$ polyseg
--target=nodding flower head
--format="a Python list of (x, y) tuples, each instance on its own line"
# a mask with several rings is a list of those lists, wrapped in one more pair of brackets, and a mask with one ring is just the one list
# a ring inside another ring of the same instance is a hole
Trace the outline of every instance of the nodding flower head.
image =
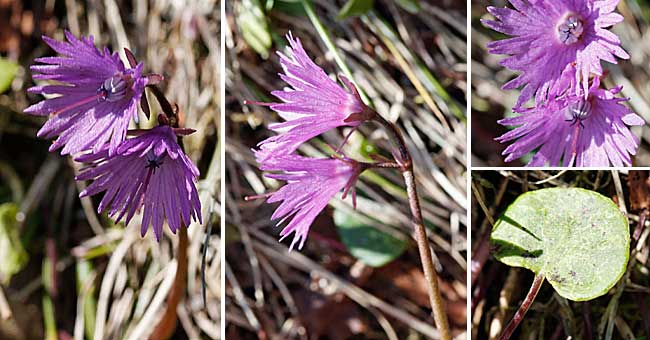
[(143, 65), (139, 64), (131, 68), (126, 68), (116, 53), (111, 53), (106, 47), (102, 50), (95, 47), (93, 37), (78, 39), (66, 30), (67, 42), (54, 40), (48, 37), (43, 37), (44, 41), (62, 56), (37, 58), (35, 62), (40, 63), (31, 66), (33, 79), (55, 81), (59, 84), (41, 85), (30, 88), (28, 92), (46, 95), (55, 95), (24, 109), (25, 113), (50, 117), (38, 133), (38, 137), (49, 138), (58, 137), (50, 147), (50, 151), (62, 148), (61, 154), (72, 154), (89, 150), (98, 151), (109, 140), (109, 154), (114, 154), (119, 144), (126, 138), (126, 132), (131, 119), (137, 119), (137, 106), (148, 80), (142, 73)]
[(355, 184), (360, 173), (366, 168), (364, 164), (347, 158), (331, 158), (321, 159), (304, 157), (295, 154), (278, 156), (263, 164), (260, 169), (273, 172), (264, 176), (279, 180), (286, 181), (286, 184), (276, 191), (262, 196), (268, 197), (267, 203), (281, 202), (270, 219), (280, 219), (278, 225), (290, 218), (290, 222), (280, 232), (281, 240), (294, 233), (290, 249), (297, 245), (299, 250), (303, 247), (311, 225), (315, 219), (328, 203), (338, 192), (343, 191), (342, 199), (351, 194), (354, 206), (356, 202)]
[(498, 121), (503, 125), (515, 128), (496, 139), (501, 142), (513, 142), (503, 152), (508, 163), (529, 153), (534, 153), (528, 166), (572, 166), (585, 167), (608, 166), (631, 166), (631, 155), (635, 155), (640, 141), (631, 132), (628, 126), (645, 125), (644, 120), (620, 103), (628, 99), (614, 97), (621, 91), (620, 87), (609, 90), (600, 88), (600, 79), (596, 76), (586, 96), (581, 93), (577, 95), (571, 94), (554, 98), (532, 108), (519, 111), (520, 115), (512, 118), (508, 118)]
[(552, 97), (548, 92), (555, 87), (566, 66), (572, 63), (576, 65), (572, 76), (579, 85), (574, 88), (576, 95), (580, 87), (583, 94), (588, 91), (590, 76), (603, 76), (601, 60), (616, 63), (616, 57), (624, 59), (630, 58), (621, 47), (619, 37), (606, 29), (623, 20), (622, 16), (614, 12), (619, 0), (509, 0), (513, 8), (504, 8), (488, 7), (488, 11), (494, 16), (496, 20), (482, 20), (485, 26), (509, 36), (508, 39), (490, 42), (487, 46), (490, 53), (509, 55), (500, 62), (504, 67), (521, 72), (518, 76), (504, 85), (503, 89), (523, 88), (515, 108), (521, 108), (530, 98), (535, 97), (536, 103), (541, 103)]
[(271, 93), (282, 101), (281, 102), (263, 103), (250, 103), (268, 106), (279, 114), (284, 122), (270, 124), (268, 128), (280, 133), (261, 142), (260, 149), (266, 150), (264, 154), (289, 154), (296, 150), (301, 144), (318, 135), (340, 126), (358, 127), (363, 121), (371, 119), (375, 112), (368, 108), (363, 102), (354, 84), (345, 77), (340, 75), (340, 79), (345, 88), (332, 79), (317, 65), (307, 55), (299, 39), (293, 37), (290, 32), (287, 36), (290, 46), (288, 56), (278, 52), (284, 73), (280, 74), (280, 78), (291, 86)]
[(159, 126), (136, 137), (125, 140), (118, 148), (115, 154), (110, 155), (106, 146), (97, 152), (81, 156), (75, 160), (90, 164), (81, 170), (76, 180), (94, 180), (79, 196), (87, 196), (105, 192), (98, 209), (99, 213), (109, 207), (109, 215), (119, 221), (124, 218), (127, 225), (138, 210), (143, 210), (141, 229), (143, 237), (151, 225), (158, 241), (162, 233), (163, 222), (165, 218), (173, 234), (183, 226), (187, 227), (193, 219), (202, 222), (200, 202), (195, 184), (200, 172), (178, 145), (174, 129), (168, 126)]

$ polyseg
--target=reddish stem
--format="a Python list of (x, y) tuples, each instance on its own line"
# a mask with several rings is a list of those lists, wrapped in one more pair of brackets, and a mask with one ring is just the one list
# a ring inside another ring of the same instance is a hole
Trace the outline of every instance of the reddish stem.
[(507, 340), (510, 338), (514, 331), (521, 322), (529, 309), (530, 308), (544, 281), (544, 276), (541, 274), (537, 274), (529, 291), (521, 305), (515, 314), (513, 318), (508, 324), (498, 340)]
[(471, 278), (470, 287), (474, 287), (474, 285), (479, 276), (482, 271), (485, 264), (490, 256), (490, 233), (487, 229), (486, 232), (480, 237), (479, 241), (472, 254), (471, 263)]
[(184, 225), (179, 230), (179, 240), (177, 252), (177, 260), (178, 262), (176, 274), (173, 285), (167, 299), (167, 306), (161, 319), (149, 339), (154, 340), (166, 340), (172, 337), (175, 330), (177, 321), (177, 308), (184, 295), (187, 281), (188, 261), (187, 254), (188, 240), (187, 229)]
[(415, 238), (418, 248), (424, 274), (427, 283), (428, 293), (434, 319), (442, 340), (451, 340), (448, 321), (444, 306), (440, 292), (437, 274), (434, 268), (433, 263), (432, 255), (422, 216), (413, 169), (412, 159), (402, 135), (396, 125), (386, 120), (378, 114), (375, 114), (373, 119), (384, 127), (393, 141), (396, 143), (397, 151), (393, 153), (402, 173), (405, 182), (412, 218), (412, 223), (415, 233)]
[(589, 301), (586, 301), (582, 303), (582, 312), (584, 324), (584, 329), (585, 339), (588, 340), (592, 340), (593, 338), (592, 325), (590, 314), (591, 313), (590, 309), (590, 305)]
[(639, 215), (639, 221), (634, 231), (633, 236), (634, 241), (638, 241), (641, 234), (643, 230), (645, 223), (650, 212), (647, 208), (643, 209)]

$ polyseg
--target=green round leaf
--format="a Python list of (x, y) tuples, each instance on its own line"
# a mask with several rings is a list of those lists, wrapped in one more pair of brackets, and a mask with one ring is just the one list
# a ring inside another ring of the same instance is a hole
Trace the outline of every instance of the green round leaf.
[(494, 257), (509, 266), (522, 267), (544, 276), (561, 296), (574, 301), (590, 300), (605, 294), (621, 277), (626, 269), (629, 256), (630, 235), (627, 220), (610, 199), (596, 192), (577, 188), (549, 188), (526, 193), (518, 197), (508, 208), (496, 223), (491, 235)]
[(349, 212), (339, 209), (335, 209), (334, 214), (334, 222), (343, 243), (351, 254), (365, 264), (374, 267), (379, 267), (384, 265), (400, 256), (404, 251), (406, 247), (406, 242), (366, 224), (356, 213)]

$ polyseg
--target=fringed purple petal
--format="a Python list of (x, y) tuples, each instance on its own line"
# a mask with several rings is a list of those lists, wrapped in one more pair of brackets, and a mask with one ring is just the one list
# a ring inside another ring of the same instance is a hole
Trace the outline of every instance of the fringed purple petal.
[(62, 56), (56, 57), (44, 57), (35, 59), (36, 65), (31, 66), (33, 79), (45, 79), (57, 81), (57, 85), (34, 86), (28, 90), (33, 93), (59, 95), (58, 97), (47, 99), (28, 107), (24, 112), (35, 115), (50, 115), (50, 119), (39, 132), (39, 136), (45, 138), (60, 137), (50, 146), (50, 151), (62, 148), (61, 155), (73, 154), (91, 150), (96, 151), (110, 138), (109, 153), (114, 154), (117, 147), (125, 138), (129, 121), (133, 118), (137, 118), (137, 106), (148, 80), (142, 76), (142, 63), (131, 69), (126, 69), (120, 59), (118, 54), (96, 48), (92, 37), (78, 39), (66, 30), (65, 34), (67, 41), (58, 41), (48, 37), (42, 39)]
[(293, 154), (289, 155), (279, 155), (269, 160), (265, 165), (265, 171), (279, 172), (265, 175), (268, 177), (288, 182), (283, 187), (271, 194), (267, 201), (269, 203), (281, 202), (275, 211), (271, 218), (281, 224), (286, 220), (290, 219), (289, 223), (284, 227), (280, 234), (282, 240), (290, 235), (294, 234), (290, 249), (296, 246), (301, 250), (306, 239), (310, 226), (321, 211), (326, 207), (328, 203), (337, 193), (354, 185), (354, 180), (358, 174), (359, 170), (353, 161), (346, 161), (338, 159), (315, 159)]
[[(104, 196), (98, 207), (98, 211), (107, 211), (118, 222), (124, 218), (127, 225), (138, 209), (142, 211), (142, 232), (143, 237), (151, 225), (157, 240), (161, 238), (164, 221), (167, 220), (170, 230), (175, 233), (179, 228), (188, 226), (193, 218), (202, 223), (201, 206), (195, 183), (199, 175), (197, 168), (182, 151), (177, 142), (172, 128), (168, 126), (159, 126), (144, 134), (127, 140), (117, 149), (117, 153), (110, 155), (108, 145), (98, 148), (98, 154), (88, 154), (78, 157), (76, 161), (91, 162), (88, 166), (84, 167), (76, 178), (78, 180), (93, 180), (86, 190), (82, 191), (81, 196), (94, 195), (104, 191)], [(172, 159), (171, 154), (177, 157)]]

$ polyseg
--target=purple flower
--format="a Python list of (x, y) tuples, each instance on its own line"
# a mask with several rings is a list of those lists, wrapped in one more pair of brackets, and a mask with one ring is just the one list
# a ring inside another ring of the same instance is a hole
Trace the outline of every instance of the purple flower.
[[(549, 90), (555, 83), (566, 66), (573, 63), (576, 67), (575, 78), (577, 84), (581, 84), (583, 94), (588, 91), (588, 81), (591, 74), (602, 76), (601, 59), (616, 64), (615, 56), (624, 59), (630, 58), (620, 46), (620, 40), (616, 35), (606, 29), (623, 20), (622, 16), (613, 12), (620, 0), (509, 0), (515, 9), (488, 7), (488, 11), (498, 20), (481, 20), (487, 27), (513, 37), (488, 43), (488, 52), (495, 54), (506, 54), (510, 56), (501, 61), (502, 65), (510, 69), (522, 72), (519, 76), (504, 85), (502, 89), (514, 89), (524, 86), (516, 106), (520, 107), (535, 95), (537, 103), (546, 101)], [(577, 94), (578, 85), (574, 90)]]
[(288, 33), (287, 38), (291, 47), (291, 58), (278, 52), (284, 73), (279, 75), (281, 79), (288, 83), (291, 87), (280, 91), (275, 91), (271, 93), (282, 101), (277, 103), (253, 103), (269, 106), (281, 116), (285, 121), (280, 123), (269, 124), (269, 128), (280, 133), (261, 142), (259, 146), (263, 152), (258, 154), (258, 159), (263, 162), (271, 154), (290, 154), (306, 141), (327, 131), (340, 126), (347, 126), (356, 127), (369, 118), (370, 112), (363, 103), (356, 88), (347, 78), (340, 76), (341, 80), (346, 87), (347, 91), (334, 81), (318, 66), (308, 57), (299, 39)]
[(267, 177), (288, 182), (282, 188), (268, 195), (267, 203), (282, 202), (275, 211), (271, 219), (280, 219), (278, 225), (291, 217), (291, 221), (283, 228), (280, 234), (282, 240), (292, 233), (295, 233), (290, 248), (293, 249), (294, 245), (298, 244), (298, 249), (302, 248), (307, 237), (311, 224), (338, 191), (344, 190), (342, 198), (351, 193), (354, 205), (356, 204), (355, 183), (360, 173), (365, 169), (363, 163), (359, 163), (349, 159), (328, 158), (324, 159), (310, 158), (293, 154), (276, 156), (260, 166), (263, 171), (276, 171), (280, 173), (264, 175)]
[(201, 210), (199, 198), (194, 183), (199, 175), (199, 171), (189, 158), (185, 155), (178, 144), (174, 130), (168, 126), (159, 126), (141, 135), (124, 141), (111, 157), (107, 145), (96, 152), (78, 157), (76, 161), (92, 163), (81, 171), (76, 180), (95, 180), (80, 195), (80, 197), (92, 195), (105, 191), (104, 196), (98, 208), (99, 213), (110, 206), (109, 215), (118, 222), (126, 215), (125, 221), (127, 225), (136, 212), (143, 208), (141, 232), (144, 237), (151, 223), (157, 240), (160, 240), (163, 222), (165, 218), (173, 234), (182, 226), (188, 226), (192, 218), (201, 222)]
[(38, 137), (49, 138), (60, 136), (50, 147), (50, 151), (63, 147), (61, 154), (72, 154), (88, 150), (96, 152), (110, 139), (109, 153), (113, 154), (119, 145), (125, 138), (127, 129), (131, 118), (137, 119), (137, 104), (147, 83), (147, 78), (142, 76), (143, 64), (139, 64), (134, 68), (126, 69), (116, 52), (112, 54), (106, 47), (103, 52), (94, 46), (93, 37), (78, 39), (66, 30), (67, 42), (59, 41), (43, 36), (44, 41), (62, 56), (38, 58), (34, 61), (42, 64), (31, 66), (34, 79), (53, 80), (60, 84), (31, 87), (28, 91), (33, 93), (48, 94), (58, 94), (55, 98), (46, 99), (27, 108), (23, 112), (35, 115), (51, 116), (38, 133)]
[(507, 162), (517, 159), (530, 152), (537, 151), (528, 164), (530, 166), (569, 166), (590, 167), (615, 165), (614, 166), (632, 165), (630, 156), (635, 154), (639, 144), (638, 140), (631, 132), (627, 126), (644, 125), (644, 120), (620, 103), (628, 99), (613, 97), (621, 90), (621, 86), (610, 90), (599, 89), (600, 79), (595, 77), (586, 97), (581, 92), (577, 95), (570, 94), (549, 100), (545, 103), (532, 108), (520, 111), (521, 115), (516, 117), (503, 119), (498, 122), (506, 126), (515, 126), (517, 127), (496, 139), (501, 142), (515, 141), (503, 151)]

